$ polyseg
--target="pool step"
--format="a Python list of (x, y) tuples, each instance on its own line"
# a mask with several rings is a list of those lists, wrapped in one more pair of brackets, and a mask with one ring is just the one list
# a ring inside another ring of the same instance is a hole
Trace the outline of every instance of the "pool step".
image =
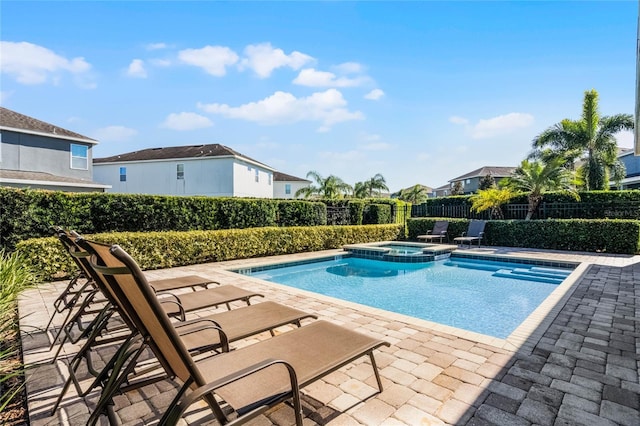
[(547, 270), (528, 269), (520, 268), (516, 268), (512, 271), (518, 274), (528, 275), (535, 276), (553, 278), (558, 279), (562, 279), (566, 278), (570, 274), (565, 271), (556, 271), (552, 272)]
[(528, 273), (530, 274), (519, 273), (515, 270), (507, 269), (501, 269), (495, 272), (494, 272), (493, 276), (531, 281), (546, 283), (555, 284), (560, 284), (565, 279), (562, 277), (553, 277)]
[(450, 260), (444, 263), (446, 266), (457, 267), (469, 269), (483, 270), (488, 271), (497, 271), (503, 268), (502, 266), (497, 266), (477, 263), (467, 262), (455, 260)]

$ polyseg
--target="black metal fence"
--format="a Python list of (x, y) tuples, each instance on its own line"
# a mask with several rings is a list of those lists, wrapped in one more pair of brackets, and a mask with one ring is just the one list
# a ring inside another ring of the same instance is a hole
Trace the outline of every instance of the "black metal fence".
[[(640, 219), (640, 202), (632, 201), (619, 201), (610, 203), (588, 203), (584, 202), (570, 203), (541, 203), (534, 214), (532, 219), (568, 219), (573, 218), (596, 219), (600, 218), (619, 219)], [(438, 217), (484, 219), (490, 219), (490, 211), (479, 213), (471, 212), (471, 204), (451, 205), (437, 205), (432, 203), (428, 204), (412, 205), (411, 217)], [(508, 204), (501, 207), (505, 219), (524, 219), (528, 211), (528, 204)]]

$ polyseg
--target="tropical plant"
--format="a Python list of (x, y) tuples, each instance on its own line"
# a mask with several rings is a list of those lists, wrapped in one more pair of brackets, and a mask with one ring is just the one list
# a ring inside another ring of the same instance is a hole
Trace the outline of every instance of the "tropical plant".
[(518, 191), (523, 191), (528, 193), (528, 211), (525, 220), (530, 220), (535, 212), (545, 193), (552, 191), (565, 191), (570, 194), (574, 199), (579, 200), (579, 196), (576, 191), (576, 186), (580, 183), (573, 172), (564, 166), (564, 159), (561, 157), (557, 157), (546, 162), (523, 160), (520, 165), (507, 180), (508, 188)]
[(314, 196), (322, 197), (330, 199), (334, 199), (341, 198), (345, 195), (353, 192), (353, 188), (338, 177), (330, 174), (327, 178), (322, 177), (317, 171), (309, 171), (306, 176), (307, 178), (311, 178), (315, 181), (316, 185), (312, 185), (299, 189), (294, 196), (308, 198)]
[(501, 206), (509, 201), (515, 194), (511, 188), (499, 188), (491, 187), (487, 189), (481, 189), (475, 194), (470, 197), (472, 204), (471, 210), (478, 213), (486, 210), (490, 210), (491, 218), (496, 219), (504, 219), (504, 215), (502, 211)]
[(0, 249), (0, 412), (2, 412), (22, 390), (24, 383), (19, 377), (23, 375), (24, 367), (19, 361), (19, 353), (16, 337), (18, 331), (17, 298), (21, 291), (39, 282), (39, 275), (35, 273), (22, 256), (15, 252), (10, 254)]
[(371, 197), (376, 196), (380, 196), (382, 190), (388, 191), (389, 189), (386, 184), (386, 180), (380, 173), (376, 173), (374, 176), (364, 182), (365, 187), (368, 192), (368, 196)]
[(363, 182), (356, 182), (354, 186), (353, 195), (356, 198), (366, 198), (368, 195), (368, 190), (365, 183)]
[(587, 190), (608, 190), (610, 180), (618, 182), (625, 176), (624, 166), (617, 157), (618, 149), (614, 135), (621, 130), (632, 130), (634, 126), (633, 117), (629, 114), (618, 114), (611, 116), (600, 117), (598, 106), (598, 93), (594, 89), (585, 92), (584, 96), (582, 116), (579, 120), (565, 119), (544, 131), (535, 138), (533, 142), (534, 151), (530, 157), (546, 161), (561, 157), (567, 165), (574, 169), (578, 160), (583, 160), (582, 172)]
[(480, 179), (478, 189), (481, 190), (485, 190), (491, 188), (495, 188), (496, 184), (495, 180), (491, 174), (486, 175)]
[(464, 190), (461, 181), (456, 181), (452, 187), (451, 191), (451, 195), (462, 195), (464, 194)]
[(417, 184), (411, 187), (401, 190), (398, 198), (403, 201), (409, 202), (413, 204), (421, 204), (428, 198), (427, 187)]

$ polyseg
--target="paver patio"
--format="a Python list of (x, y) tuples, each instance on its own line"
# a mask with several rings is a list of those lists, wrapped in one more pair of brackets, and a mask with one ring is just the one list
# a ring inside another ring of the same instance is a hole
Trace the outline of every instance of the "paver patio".
[[(276, 301), (316, 314), (321, 318), (387, 340), (392, 345), (375, 353), (385, 391), (375, 395), (375, 380), (367, 357), (353, 363), (304, 389), (306, 425), (435, 425), (440, 424), (499, 425), (640, 425), (640, 284), (640, 257), (499, 248), (482, 248), (463, 251), (488, 254), (583, 262), (576, 281), (566, 284), (567, 290), (550, 298), (510, 339), (497, 339), (314, 294), (231, 273), (224, 269), (249, 267), (268, 262), (307, 258), (338, 253), (334, 251), (206, 264), (147, 272), (150, 279), (196, 274), (263, 293), (266, 300)], [(52, 302), (66, 283), (59, 282), (24, 292), (19, 303), (25, 363), (29, 366), (27, 387), (31, 425), (85, 424), (96, 393), (82, 400), (71, 389), (55, 416), (48, 415), (67, 375), (64, 358), (51, 365), (53, 353), (48, 350), (50, 336), (39, 330), (48, 322)], [(127, 425), (152, 424), (157, 421), (177, 391), (177, 386), (169, 379), (115, 397), (115, 409), (120, 422)], [(281, 405), (251, 421), (252, 425), (289, 425), (294, 423), (292, 408)], [(184, 420), (185, 424), (215, 424), (205, 404), (193, 404)], [(269, 332), (232, 345), (238, 347), (269, 338)], [(112, 347), (97, 351), (103, 358), (114, 351)], [(63, 354), (70, 355), (78, 348), (67, 344)]]

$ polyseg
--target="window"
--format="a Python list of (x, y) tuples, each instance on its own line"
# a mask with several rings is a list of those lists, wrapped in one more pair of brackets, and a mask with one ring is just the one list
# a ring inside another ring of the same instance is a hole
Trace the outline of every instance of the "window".
[(84, 145), (71, 144), (71, 169), (77, 169), (88, 170), (88, 147)]
[(259, 182), (259, 171), (256, 167), (255, 172), (255, 182)]
[(177, 179), (179, 180), (183, 180), (184, 178), (184, 164), (177, 164)]
[(471, 179), (467, 179), (466, 182), (466, 184), (470, 184), (471, 183)]
[(120, 182), (126, 182), (126, 167), (120, 167), (119, 171), (120, 177)]
[(285, 193), (286, 195), (290, 195), (291, 193), (291, 184), (285, 184)]

